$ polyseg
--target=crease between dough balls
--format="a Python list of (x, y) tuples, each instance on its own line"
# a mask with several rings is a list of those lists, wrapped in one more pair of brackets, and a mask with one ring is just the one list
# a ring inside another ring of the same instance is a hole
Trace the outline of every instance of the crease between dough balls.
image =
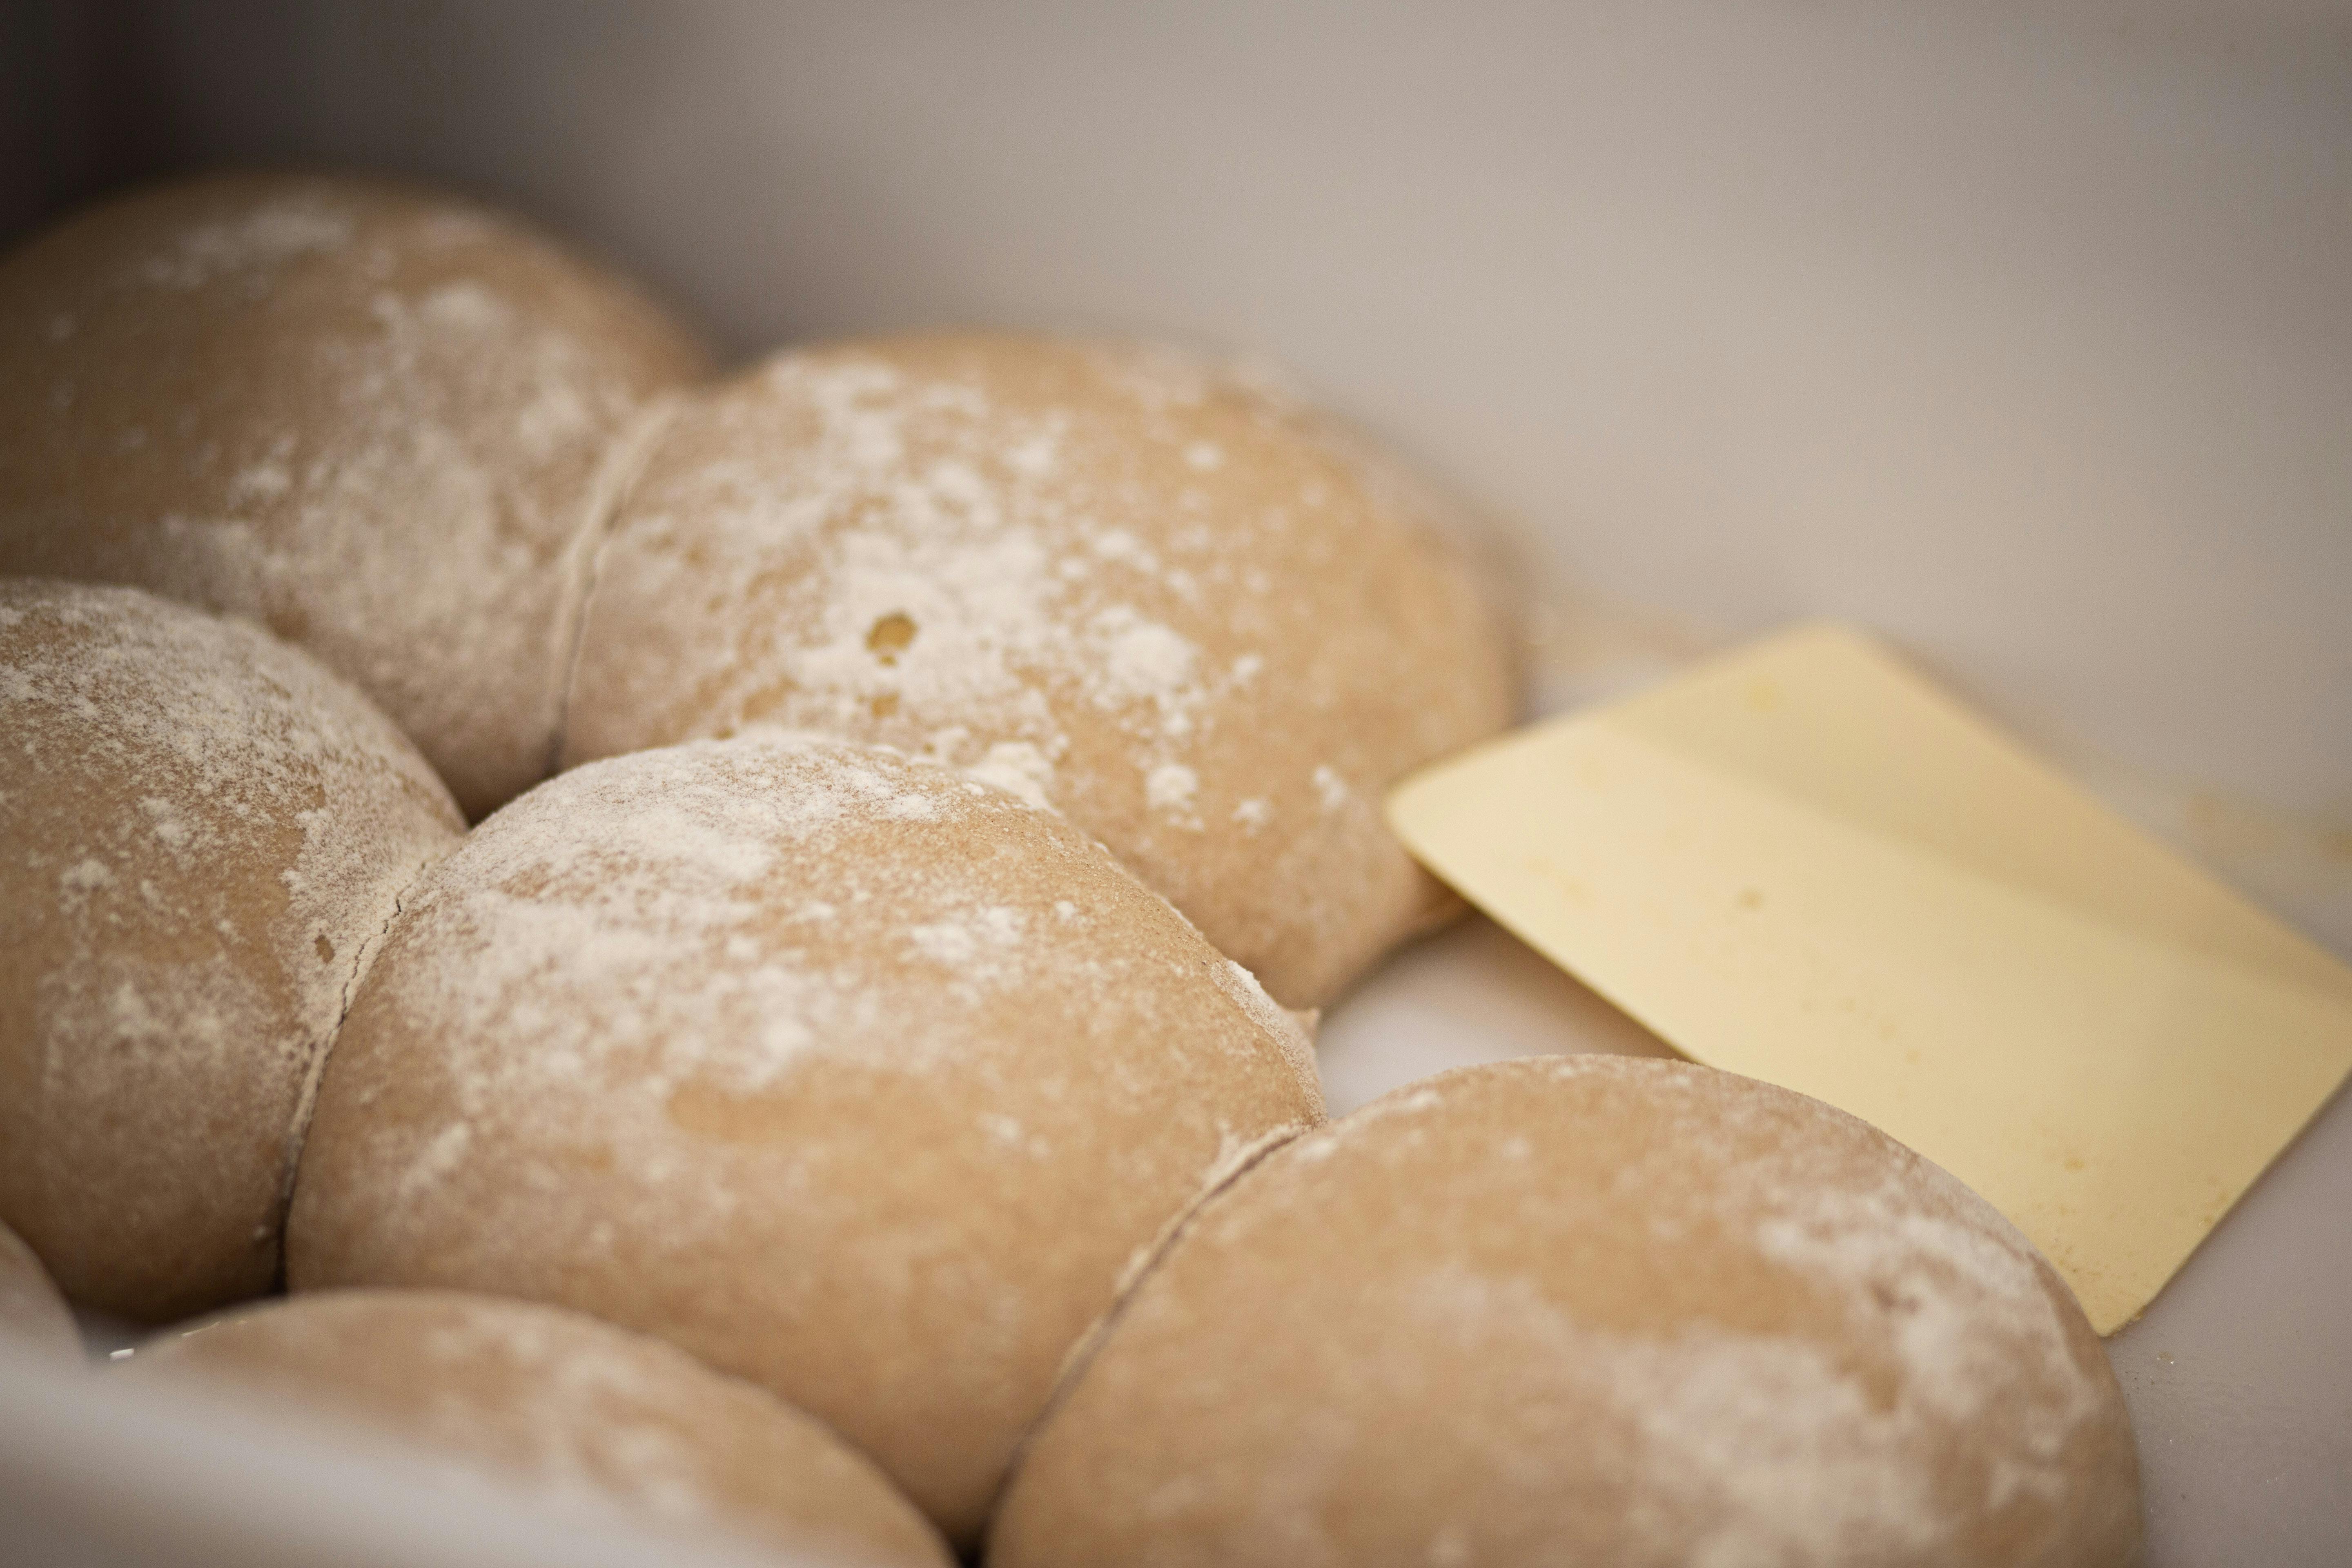
[(457, 844), (463, 824), (445, 788), (385, 717), (313, 659), (259, 630), (123, 587), (0, 579), (0, 1220), (18, 1230), (77, 1304), (134, 1321), (161, 1321), (268, 1289), (278, 1274), (281, 1216), (315, 1075), (356, 978), (408, 884)]

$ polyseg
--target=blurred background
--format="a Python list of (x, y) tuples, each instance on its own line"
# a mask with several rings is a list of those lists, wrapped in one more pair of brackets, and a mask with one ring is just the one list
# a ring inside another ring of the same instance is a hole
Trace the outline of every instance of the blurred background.
[(1646, 4), (1192, 4), (499, 0), (499, 4), (17, 3), (0, 16), (0, 239), (85, 195), (140, 176), (226, 161), (351, 163), (433, 176), (516, 205), (653, 280), (746, 354), (787, 340), (954, 321), (1149, 331), (1261, 351), (1516, 526), (1546, 568), (1580, 592), (1661, 612), (1704, 641), (1823, 611), (1878, 625), (2049, 745), (2211, 787), (2229, 809), (2281, 813), (2352, 852), (2352, 6), (2332, 0), (1972, 0), (1894, 5), (1814, 0), (1646, 0)]

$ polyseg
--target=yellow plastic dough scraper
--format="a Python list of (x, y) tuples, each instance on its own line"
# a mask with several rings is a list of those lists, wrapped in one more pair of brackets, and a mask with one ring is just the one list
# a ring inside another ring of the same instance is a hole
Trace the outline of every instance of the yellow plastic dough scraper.
[(1837, 625), (1809, 625), (1755, 644), (1624, 701), (1525, 729), (1415, 774), (1389, 796), (1390, 822), (1420, 859), (1478, 906), (1696, 1060), (1801, 1090), (1860, 1116), (1948, 1169), (2010, 1216), (2052, 1258), (2102, 1334), (2132, 1320), (2352, 1069), (2352, 970), (2105, 809), (1865, 636)]

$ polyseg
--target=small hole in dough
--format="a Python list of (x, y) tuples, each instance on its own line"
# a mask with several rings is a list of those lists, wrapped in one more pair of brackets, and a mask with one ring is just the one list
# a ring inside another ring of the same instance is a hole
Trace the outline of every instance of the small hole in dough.
[(869, 705), (873, 716), (878, 719), (888, 718), (897, 714), (899, 708), (899, 695), (894, 692), (885, 692), (872, 698)]
[(869, 630), (866, 642), (869, 651), (877, 655), (881, 663), (887, 666), (895, 664), (897, 654), (910, 646), (917, 634), (917, 625), (904, 613), (893, 612), (877, 619)]
[(325, 934), (321, 933), (317, 936), (314, 945), (321, 963), (331, 963), (335, 955), (335, 947)]

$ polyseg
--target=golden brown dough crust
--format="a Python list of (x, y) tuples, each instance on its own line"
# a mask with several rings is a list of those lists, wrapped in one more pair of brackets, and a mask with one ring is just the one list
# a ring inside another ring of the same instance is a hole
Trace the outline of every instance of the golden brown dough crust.
[(1512, 710), (1501, 632), (1464, 568), (1433, 537), (1428, 504), (1383, 463), (1360, 459), (1322, 420), (1249, 385), (1162, 350), (1013, 337), (940, 334), (787, 353), (688, 401), (649, 459), (603, 548), (567, 722), (566, 763), (767, 724), (821, 731), (970, 765), (1056, 808), (1103, 842), (1289, 1006), (1323, 1005), (1390, 946), (1454, 906), (1385, 829), (1379, 798), (1402, 773), (1500, 729)]
[(991, 1539), (991, 1564), (1329, 1568), (1582, 1563), (1639, 1568), (1727, 1562), (1949, 1568), (2105, 1568), (2134, 1560), (2141, 1531), (2136, 1457), (2126, 1413), (2097, 1339), (2058, 1277), (2014, 1228), (1950, 1176), (1855, 1119), (1790, 1091), (1682, 1063), (1572, 1056), (1465, 1068), (1404, 1089), (1276, 1153), (1202, 1209), (1132, 1295), (1020, 1463)]
[(278, 1269), (281, 1214), (315, 1069), (358, 973), (410, 880), (457, 843), (462, 825), (453, 803), (417, 752), (370, 703), (309, 658), (260, 631), (128, 588), (0, 580), (0, 1219), (21, 1232), (72, 1300), (121, 1317), (160, 1321), (268, 1289)]
[(703, 350), (635, 289), (509, 217), (424, 188), (375, 179), (246, 174), (208, 175), (142, 190), (79, 213), (0, 259), (0, 573), (120, 582), (260, 620), (358, 686), (411, 735), (467, 810), (478, 816), (544, 775), (551, 761), (602, 468), (626, 441), (650, 400), (705, 373)]
[(679, 1524), (719, 1528), (828, 1561), (837, 1552), (877, 1568), (948, 1568), (952, 1561), (937, 1533), (872, 1464), (813, 1419), (746, 1384), (713, 1372), (666, 1343), (554, 1308), (455, 1292), (343, 1290), (268, 1303), (152, 1342), (110, 1374), (140, 1382), (225, 1388), (339, 1416), (519, 1485), (558, 1505), (576, 1499), (606, 1500)]
[(810, 1410), (870, 1454), (960, 1543), (976, 1534), (1015, 1440), (1043, 1405), (1062, 1355), (1111, 1300), (1118, 1276), (1216, 1168), (1262, 1140), (1320, 1121), (1321, 1100), (1307, 1040), (1252, 981), (1069, 824), (954, 771), (831, 740), (712, 742), (615, 758), (560, 775), (492, 817), (412, 892), (353, 1007), (324, 1080), (289, 1224), (293, 1286), (450, 1285), (553, 1301), (659, 1335)]

